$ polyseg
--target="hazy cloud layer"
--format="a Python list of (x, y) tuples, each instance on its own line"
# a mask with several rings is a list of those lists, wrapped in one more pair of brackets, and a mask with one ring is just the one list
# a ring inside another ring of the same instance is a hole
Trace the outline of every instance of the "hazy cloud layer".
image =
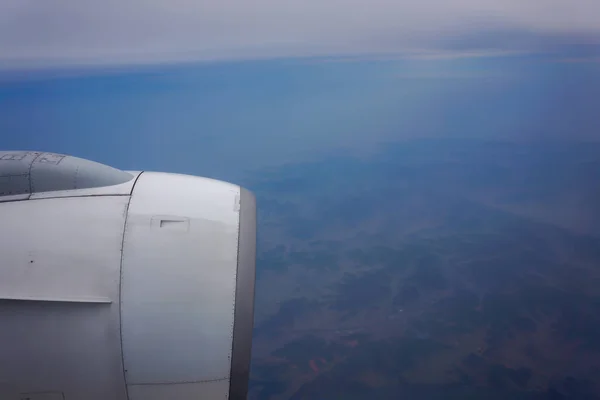
[(102, 1), (72, 0), (3, 0), (0, 4), (0, 68), (29, 65), (110, 64), (149, 63), (212, 59), (409, 52), (468, 51), (545, 50), (549, 47), (576, 44), (586, 46), (596, 45), (600, 26), (600, 0), (453, 0), (428, 0), (414, 1), (390, 0), (199, 0), (106, 0)]

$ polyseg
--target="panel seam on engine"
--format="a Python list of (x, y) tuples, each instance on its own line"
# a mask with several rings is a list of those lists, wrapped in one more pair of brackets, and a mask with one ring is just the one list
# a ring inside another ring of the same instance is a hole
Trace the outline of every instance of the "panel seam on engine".
[(124, 358), (123, 333), (122, 324), (122, 289), (123, 277), (124, 251), (125, 239), (127, 231), (127, 227), (129, 212), (135, 186), (140, 177), (143, 173), (143, 171), (138, 174), (133, 183), (125, 211), (124, 223), (121, 247), (121, 253), (119, 277), (119, 284), (118, 288), (119, 300), (119, 328), (120, 348), (124, 382), (126, 398), (129, 399), (127, 377)]
[(141, 386), (164, 385), (170, 385), (189, 384), (208, 383), (225, 381), (229, 380), (229, 377), (224, 377), (222, 378), (210, 379), (204, 380), (186, 381), (164, 382), (159, 382), (151, 383), (153, 382), (143, 383), (129, 383), (128, 386)]
[[(130, 196), (130, 194), (125, 193), (100, 193), (102, 194), (74, 195), (68, 195), (64, 196), (56, 195), (55, 196), (51, 195), (47, 197), (37, 197), (29, 198), (30, 201), (41, 200), (55, 199), (70, 198), (77, 198), (100, 197), (119, 197)], [(31, 195), (40, 195), (43, 193), (52, 193), (50, 192), (39, 192)]]
[(33, 183), (32, 174), (33, 166), (36, 160), (42, 156), (46, 152), (40, 152), (31, 162), (29, 166), (28, 174), (29, 176), (29, 190), (30, 194), (34, 193), (34, 187)]

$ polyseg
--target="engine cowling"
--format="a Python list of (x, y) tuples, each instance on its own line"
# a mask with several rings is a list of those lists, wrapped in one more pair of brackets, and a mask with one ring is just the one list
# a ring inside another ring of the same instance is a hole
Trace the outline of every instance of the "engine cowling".
[(33, 152), (0, 152), (0, 217), (2, 234), (0, 272), (0, 349), (0, 398), (38, 400), (103, 399), (155, 400), (172, 399), (246, 399), (253, 323), (256, 233), (256, 204), (252, 193), (233, 184), (195, 176), (149, 172), (127, 172), (70, 156)]

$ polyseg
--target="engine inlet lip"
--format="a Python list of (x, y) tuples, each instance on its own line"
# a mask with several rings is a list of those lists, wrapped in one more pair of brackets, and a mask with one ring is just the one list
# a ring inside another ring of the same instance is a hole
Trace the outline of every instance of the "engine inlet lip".
[(254, 306), (256, 265), (256, 203), (255, 196), (248, 190), (240, 187), (240, 207), (236, 285), (232, 353), (230, 377), (229, 400), (245, 400), (247, 395), (250, 371), (252, 337), (254, 318)]

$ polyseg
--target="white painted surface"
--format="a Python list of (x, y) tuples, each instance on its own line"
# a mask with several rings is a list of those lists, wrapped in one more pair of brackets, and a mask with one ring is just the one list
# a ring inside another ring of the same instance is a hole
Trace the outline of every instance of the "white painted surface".
[(120, 252), (128, 197), (86, 197), (78, 198), (50, 199), (41, 201), (20, 201), (2, 204), (0, 208), (1, 234), (0, 247), (1, 261), (0, 298), (18, 299), (18, 298), (74, 300), (90, 298), (117, 300), (120, 262)]
[[(124, 364), (131, 400), (174, 398), (181, 400), (205, 398), (227, 398), (228, 385), (203, 382), (229, 378), (230, 370), (236, 277), (239, 211), (239, 187), (228, 183), (196, 177), (143, 172), (134, 189), (129, 210), (124, 243), (121, 303)], [(147, 384), (163, 384), (155, 387), (162, 392), (152, 392)], [(180, 382), (197, 383), (197, 385), (172, 385)], [(156, 394), (165, 392), (165, 397)]]
[(119, 321), (119, 275), (122, 240), (128, 196), (118, 196), (16, 201), (0, 204), (0, 256), (0, 298), (12, 300), (0, 301), (0, 360), (0, 399), (14, 399), (21, 393), (46, 392), (64, 393), (65, 399), (103, 400), (107, 399), (124, 400), (126, 395), (120, 350)]
[(170, 400), (175, 399), (222, 400), (226, 400), (229, 389), (229, 380), (222, 380), (210, 382), (185, 384), (153, 385), (139, 385), (129, 386), (129, 400)]

